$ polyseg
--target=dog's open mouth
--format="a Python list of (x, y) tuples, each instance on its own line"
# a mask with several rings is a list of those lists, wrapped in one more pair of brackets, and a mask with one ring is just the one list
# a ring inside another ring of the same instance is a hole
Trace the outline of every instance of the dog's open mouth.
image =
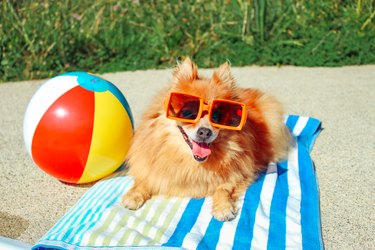
[(208, 157), (211, 153), (210, 144), (205, 142), (198, 142), (190, 139), (182, 127), (178, 126), (179, 129), (185, 141), (189, 146), (191, 149), (195, 160), (199, 162), (204, 162)]

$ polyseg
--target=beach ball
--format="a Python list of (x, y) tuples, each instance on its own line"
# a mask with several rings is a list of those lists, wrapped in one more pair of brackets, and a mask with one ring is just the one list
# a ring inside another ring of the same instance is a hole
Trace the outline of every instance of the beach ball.
[(128, 150), (133, 132), (133, 120), (131, 111), (127, 100), (117, 87), (110, 82), (99, 77), (85, 72), (72, 72), (56, 76), (49, 80), (40, 87), (33, 96), (27, 107), (24, 119), (23, 131), (26, 148), (36, 165), (50, 175), (66, 183), (79, 184), (93, 182), (111, 174), (123, 165)]

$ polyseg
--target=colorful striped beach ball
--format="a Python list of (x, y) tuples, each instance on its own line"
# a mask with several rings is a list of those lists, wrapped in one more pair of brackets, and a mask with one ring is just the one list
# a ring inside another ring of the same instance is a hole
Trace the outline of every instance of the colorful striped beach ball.
[(57, 76), (49, 80), (40, 87), (34, 95), (28, 105), (25, 115), (23, 129), (26, 147), (36, 165), (47, 173), (64, 182), (78, 184), (93, 182), (112, 173), (123, 164), (128, 150), (133, 132), (133, 120), (130, 108), (124, 96), (116, 86), (101, 78), (85, 72), (73, 72)]

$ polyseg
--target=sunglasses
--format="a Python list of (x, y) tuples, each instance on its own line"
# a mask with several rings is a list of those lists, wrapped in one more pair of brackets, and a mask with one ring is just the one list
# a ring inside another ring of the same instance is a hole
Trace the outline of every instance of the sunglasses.
[(205, 104), (202, 97), (176, 92), (171, 92), (167, 98), (165, 104), (165, 109), (167, 118), (187, 123), (196, 124), (201, 117), (204, 111), (208, 112), (209, 120), (212, 126), (219, 128), (234, 130), (241, 130), (246, 121), (246, 107), (243, 103), (221, 99), (215, 99), (209, 104)]

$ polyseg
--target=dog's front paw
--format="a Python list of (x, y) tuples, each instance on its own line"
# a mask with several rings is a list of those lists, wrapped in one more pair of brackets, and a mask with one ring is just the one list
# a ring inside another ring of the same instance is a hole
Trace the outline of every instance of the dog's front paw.
[(233, 203), (229, 201), (224, 201), (226, 202), (222, 202), (218, 203), (219, 202), (214, 203), (212, 210), (212, 214), (215, 218), (216, 219), (220, 221), (230, 221), (234, 219), (237, 215), (238, 210), (237, 209), (234, 203)]
[(127, 194), (123, 196), (122, 202), (123, 206), (131, 210), (136, 210), (142, 206), (145, 202), (146, 200), (142, 193), (138, 192), (128, 192)]

